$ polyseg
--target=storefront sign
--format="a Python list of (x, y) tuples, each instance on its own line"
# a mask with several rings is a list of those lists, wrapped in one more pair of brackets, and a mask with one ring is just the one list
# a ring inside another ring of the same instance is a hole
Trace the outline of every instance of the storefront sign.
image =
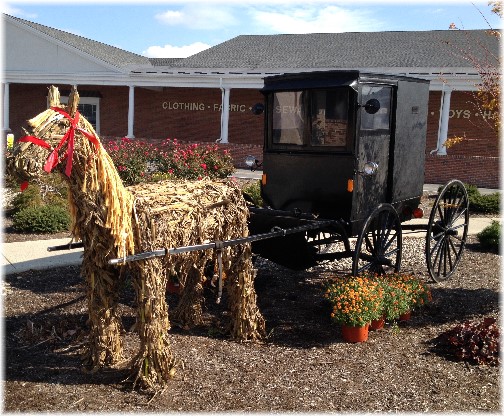
[[(192, 111), (209, 111), (222, 112), (222, 105), (216, 103), (212, 104), (208, 104), (195, 102), (178, 102), (164, 101), (162, 104), (162, 108), (165, 110)], [(247, 106), (238, 104), (229, 104), (229, 112), (247, 112)], [(249, 106), (248, 111), (252, 110)]]
[[(484, 120), (493, 119), (495, 116), (495, 112), (489, 111), (482, 111), (480, 112), (476, 111), (472, 112), (472, 111), (468, 109), (462, 110), (455, 110), (451, 109), (453, 110), (449, 110), (449, 119), (469, 119), (474, 116), (474, 117), (483, 118)], [(431, 111), (430, 115), (433, 116), (437, 113)]]

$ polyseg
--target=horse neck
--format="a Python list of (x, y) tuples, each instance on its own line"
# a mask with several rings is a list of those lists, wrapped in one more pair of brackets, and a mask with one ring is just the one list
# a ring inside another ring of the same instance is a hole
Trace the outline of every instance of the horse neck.
[[(101, 227), (100, 233), (108, 238), (119, 251), (133, 252), (133, 241), (131, 225), (133, 198), (130, 192), (124, 186), (118, 174), (110, 157), (101, 144), (97, 147), (80, 137), (76, 137), (72, 171), (69, 179), (70, 203), (74, 220), (74, 234), (83, 238), (85, 234), (89, 236), (95, 235), (93, 227)], [(91, 215), (93, 220), (89, 221)]]

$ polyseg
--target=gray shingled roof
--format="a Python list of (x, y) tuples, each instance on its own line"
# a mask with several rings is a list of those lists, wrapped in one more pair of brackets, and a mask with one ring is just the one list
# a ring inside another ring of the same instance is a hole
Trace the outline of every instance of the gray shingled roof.
[(183, 58), (149, 58), (150, 63), (154, 66), (172, 66), (178, 64), (180, 60), (181, 61), (185, 59)]
[[(172, 63), (176, 67), (199, 68), (362, 68), (387, 67), (470, 67), (461, 50), (475, 55), (479, 62), (488, 62), (491, 57), (490, 51), (495, 56), (499, 56), (499, 42), (495, 36), (489, 36), (485, 30), (446, 30), (440, 31), (365, 32), (356, 33), (291, 34), (275, 35), (241, 35), (185, 59)], [(497, 65), (494, 60), (491, 65)]]
[(393, 67), (428, 68), (464, 68), (472, 66), (463, 56), (468, 54), (473, 55), (478, 63), (490, 63), (493, 67), (499, 64), (491, 57), (500, 55), (499, 41), (495, 36), (491, 36), (484, 30), (407, 31), (302, 34), (260, 35), (241, 35), (187, 58), (148, 58), (99, 42), (12, 16), (7, 16), (49, 36), (84, 52), (98, 59), (120, 68), (129, 65), (152, 67), (195, 68), (291, 69), (302, 68), (370, 68)]
[(92, 40), (60, 30), (49, 27), (12, 16), (6, 15), (7, 17), (22, 23), (57, 40), (75, 48), (113, 66), (120, 68), (127, 65), (150, 65), (148, 58), (96, 41)]

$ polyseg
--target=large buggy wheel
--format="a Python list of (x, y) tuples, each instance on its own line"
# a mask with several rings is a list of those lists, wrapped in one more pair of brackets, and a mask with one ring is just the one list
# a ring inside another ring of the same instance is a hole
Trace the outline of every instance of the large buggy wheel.
[(371, 214), (367, 219), (356, 243), (352, 268), (352, 275), (356, 276), (364, 272), (374, 273), (381, 275), (397, 272), (399, 272), (400, 268), (402, 253), (402, 231), (399, 217), (393, 206), (389, 204), (380, 204)]
[(428, 271), (434, 282), (441, 282), (449, 278), (455, 271), (460, 261), (465, 245), (467, 237), (469, 221), (469, 202), (467, 192), (461, 181), (453, 180), (446, 184), (440, 192), (433, 206), (429, 219), (426, 237), (426, 259)]

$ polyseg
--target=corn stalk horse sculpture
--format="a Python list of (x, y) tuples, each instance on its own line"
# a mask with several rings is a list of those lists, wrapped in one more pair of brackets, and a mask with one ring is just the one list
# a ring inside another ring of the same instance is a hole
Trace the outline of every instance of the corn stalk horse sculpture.
[[(118, 296), (125, 267), (111, 266), (108, 261), (142, 251), (230, 239), (248, 235), (247, 219), (248, 209), (239, 189), (228, 182), (197, 181), (167, 181), (125, 188), (111, 160), (89, 122), (77, 112), (79, 96), (75, 87), (71, 91), (67, 106), (60, 104), (59, 93), (57, 87), (49, 87), (50, 108), (30, 120), (31, 134), (20, 139), (7, 166), (12, 172), (25, 179), (37, 177), (46, 171), (58, 170), (68, 182), (70, 205), (73, 219), (72, 234), (83, 242), (84, 249), (81, 273), (86, 280), (89, 315), (90, 333), (85, 363), (93, 372), (105, 365), (112, 365), (122, 359), (121, 320), (117, 312)], [(180, 302), (172, 315), (184, 325), (193, 326), (201, 323), (204, 270), (208, 261), (215, 260), (215, 252), (204, 250), (129, 263), (136, 295), (137, 309), (136, 329), (140, 337), (140, 349), (132, 363), (134, 384), (149, 387), (165, 384), (174, 373), (175, 359), (171, 349), (167, 333), (170, 327), (165, 294), (167, 279), (174, 274), (179, 278), (181, 290)], [(254, 274), (249, 243), (221, 250), (222, 260), (231, 315), (230, 332), (232, 338), (239, 340), (256, 340), (264, 336), (265, 328), (263, 318), (256, 305), (256, 295), (253, 284)]]

